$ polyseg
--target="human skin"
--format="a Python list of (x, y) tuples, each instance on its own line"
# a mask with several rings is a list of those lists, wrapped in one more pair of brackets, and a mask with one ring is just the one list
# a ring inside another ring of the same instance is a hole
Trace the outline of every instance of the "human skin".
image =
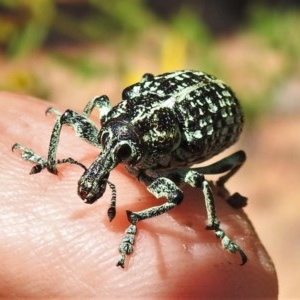
[[(246, 298), (276, 299), (278, 294), (277, 278), (274, 266), (244, 212), (231, 207), (221, 198), (215, 195), (217, 213), (226, 232), (246, 253), (249, 260), (242, 267), (239, 254), (232, 254), (222, 248), (213, 231), (205, 230), (206, 222), (206, 213), (201, 190), (183, 186), (185, 197), (182, 204), (166, 214), (138, 223), (138, 230), (133, 254), (127, 257), (124, 269), (115, 266), (119, 256), (118, 247), (128, 223), (125, 210), (136, 211), (162, 203), (164, 199), (157, 199), (149, 193), (143, 185), (126, 173), (124, 167), (118, 166), (111, 174), (110, 179), (117, 187), (117, 215), (113, 221), (109, 222), (107, 215), (111, 194), (109, 187), (102, 198), (92, 205), (84, 204), (77, 194), (77, 182), (83, 172), (79, 166), (65, 164), (58, 166), (59, 175), (55, 176), (44, 170), (39, 174), (29, 175), (32, 164), (21, 159), (18, 151), (12, 152), (10, 147), (17, 142), (34, 150), (38, 154), (46, 156), (50, 136), (54, 121), (52, 116), (45, 117), (44, 112), (49, 107), (49, 103), (25, 96), (1, 92), (0, 97), (1, 116), (0, 121), (0, 256), (0, 296), (9, 298), (18, 297), (44, 298), (49, 297), (93, 298), (101, 299), (110, 298), (177, 299)], [(75, 137), (71, 128), (63, 128), (57, 157), (62, 158), (72, 157), (88, 166), (95, 158), (99, 151)], [(67, 108), (56, 107), (62, 111)]]

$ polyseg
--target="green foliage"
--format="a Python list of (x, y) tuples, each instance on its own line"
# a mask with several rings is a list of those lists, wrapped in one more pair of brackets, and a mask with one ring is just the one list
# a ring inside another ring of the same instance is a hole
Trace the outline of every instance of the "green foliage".
[(272, 113), (274, 95), (277, 91), (280, 84), (288, 78), (292, 78), (295, 73), (299, 73), (300, 43), (299, 33), (300, 23), (300, 13), (299, 9), (286, 9), (284, 10), (272, 9), (262, 6), (254, 6), (250, 11), (250, 20), (248, 25), (242, 33), (246, 36), (250, 35), (261, 42), (261, 49), (264, 49), (264, 56), (269, 51), (270, 55), (275, 53), (278, 58), (277, 64), (282, 66), (275, 72), (270, 70), (268, 74), (264, 77), (258, 74), (261, 78), (261, 88), (259, 93), (249, 90), (247, 100), (244, 105), (245, 111), (249, 120), (254, 122), (259, 116)]
[(102, 30), (110, 32), (110, 27), (118, 29), (124, 32), (131, 33), (135, 33), (139, 32), (146, 27), (149, 23), (151, 19), (151, 15), (143, 5), (143, 2), (140, 0), (132, 0), (128, 1), (120, 0), (114, 0), (113, 5), (111, 0), (88, 0), (89, 4), (100, 14), (104, 24), (106, 25)]
[[(167, 71), (186, 68), (200, 69), (230, 82), (236, 92), (244, 101), (245, 113), (252, 122), (263, 113), (267, 113), (272, 105), (271, 98), (281, 81), (299, 71), (300, 43), (299, 33), (300, 23), (300, 10), (273, 10), (260, 6), (252, 7), (249, 12), (249, 21), (244, 28), (228, 39), (219, 40), (213, 37), (197, 13), (185, 5), (170, 19), (161, 22), (150, 13), (143, 0), (87, 0), (83, 1), (73, 0), (64, 1), (46, 0), (0, 0), (0, 49), (11, 57), (23, 55), (33, 55), (35, 50), (46, 46), (56, 46), (59, 42), (76, 47), (80, 51), (74, 51), (72, 55), (67, 47), (62, 51), (56, 48), (45, 48), (51, 55), (52, 61), (89, 79), (98, 78), (112, 70), (120, 70), (118, 76), (126, 78), (141, 71), (138, 65), (142, 59), (148, 60), (146, 66), (153, 66), (155, 70)], [(8, 80), (2, 80), (2, 88), (12, 89), (40, 96), (45, 93), (46, 79), (32, 77), (29, 70), (26, 77), (21, 70), (15, 70)], [(103, 53), (111, 52), (112, 60), (108, 62), (99, 60), (100, 55), (83, 48), (87, 44), (103, 48)], [(237, 54), (237, 58), (233, 54), (228, 55), (228, 50)], [(250, 49), (244, 48), (246, 39)], [(236, 45), (238, 50), (231, 46)], [(6, 88), (4, 82), (8, 82)]]
[(74, 56), (64, 54), (62, 53), (56, 52), (51, 54), (51, 58), (57, 63), (70, 69), (80, 75), (86, 78), (93, 77), (98, 77), (106, 73), (106, 75), (108, 71), (104, 64), (98, 63), (94, 61), (96, 60), (92, 57), (87, 56), (82, 54)]
[(0, 0), (0, 7), (4, 7), (4, 12), (0, 13), (0, 41), (6, 48), (8, 54), (13, 55), (27, 53), (38, 47), (44, 42), (50, 27), (55, 11), (55, 7), (52, 0), (37, 0), (33, 1), (29, 0), (18, 0), (14, 1), (4, 0)]
[(248, 28), (249, 31), (260, 37), (270, 46), (288, 55), (292, 59), (299, 58), (300, 54), (300, 40), (299, 36), (300, 20), (300, 14), (299, 10), (295, 9), (281, 10), (271, 10), (264, 7), (259, 6), (252, 9), (251, 17), (251, 21)]
[[(25, 53), (29, 53), (33, 50), (43, 45), (50, 34), (57, 36), (66, 40), (72, 40), (77, 42), (98, 41), (114, 36), (116, 40), (122, 35), (133, 36), (140, 32), (148, 25), (151, 19), (150, 13), (145, 9), (141, 0), (133, 0), (129, 1), (115, 0), (112, 5), (111, 0), (91, 0), (84, 2), (72, 2), (66, 3), (64, 9), (58, 6), (57, 1), (51, 0), (18, 0), (14, 1), (6, 0), (0, 0), (0, 9), (3, 8), (4, 12), (0, 12), (0, 43), (5, 47), (7, 54), (14, 55)], [(76, 9), (81, 12), (80, 17), (72, 11)]]
[(187, 7), (183, 7), (179, 12), (179, 13), (175, 15), (171, 23), (171, 28), (179, 34), (186, 38), (187, 40), (195, 45), (200, 45), (203, 47), (209, 47), (212, 41), (212, 37), (204, 24), (197, 14)]

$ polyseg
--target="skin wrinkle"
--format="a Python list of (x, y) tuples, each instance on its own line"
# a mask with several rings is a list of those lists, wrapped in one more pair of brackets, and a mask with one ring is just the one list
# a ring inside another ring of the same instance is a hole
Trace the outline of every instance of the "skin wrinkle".
[[(54, 264), (63, 266), (63, 268), (59, 267), (58, 270), (65, 280), (66, 283), (70, 281), (74, 283), (71, 285), (81, 283), (83, 289), (85, 289), (89, 295), (95, 293), (94, 289), (83, 281), (72, 266), (72, 261), (76, 257), (71, 253), (75, 251), (72, 241), (79, 245), (76, 248), (81, 252), (85, 253), (85, 247), (81, 247), (80, 242), (80, 236), (84, 236), (85, 232), (78, 232), (78, 226), (72, 227), (72, 233), (73, 238), (68, 240), (67, 244), (63, 248), (59, 247), (53, 247), (52, 245), (54, 241), (59, 241), (59, 243), (65, 243), (65, 239), (62, 234), (62, 230), (64, 230), (64, 226), (62, 224), (61, 228), (54, 227), (51, 228), (47, 227), (46, 220), (49, 220), (49, 216), (42, 216), (46, 218), (38, 218), (38, 224), (32, 224), (35, 229), (34, 231), (30, 230), (27, 233), (32, 245), (30, 253), (31, 260), (35, 261), (35, 265), (39, 266), (39, 272), (42, 272), (44, 277), (51, 278), (53, 271), (48, 269), (44, 262), (49, 263), (49, 259), (53, 261)], [(42, 283), (34, 281), (31, 288), (32, 290), (34, 285), (39, 285)], [(42, 228), (46, 229), (49, 228), (48, 232), (44, 230), (36, 231), (37, 228), (41, 229)], [(45, 224), (41, 224), (43, 219), (44, 219)], [(31, 216), (29, 219), (34, 220)], [(28, 225), (32, 223), (33, 222), (29, 222)], [(88, 257), (84, 258), (88, 260)]]

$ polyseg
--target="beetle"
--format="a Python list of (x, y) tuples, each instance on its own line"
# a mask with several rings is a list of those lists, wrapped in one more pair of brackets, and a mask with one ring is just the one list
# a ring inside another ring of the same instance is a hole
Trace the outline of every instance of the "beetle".
[[(30, 173), (38, 173), (45, 168), (53, 174), (57, 174), (57, 165), (64, 163), (76, 164), (84, 168), (84, 172), (78, 182), (78, 196), (87, 203), (91, 204), (103, 196), (107, 185), (113, 190), (108, 216), (111, 222), (116, 214), (116, 187), (108, 180), (111, 171), (120, 163), (124, 164), (129, 173), (145, 184), (147, 190), (157, 198), (165, 197), (166, 203), (135, 212), (127, 210), (127, 218), (130, 223), (119, 246), (120, 257), (116, 265), (124, 267), (126, 255), (132, 253), (138, 222), (167, 212), (181, 203), (184, 195), (179, 185), (183, 183), (202, 189), (207, 211), (207, 229), (214, 231), (217, 238), (219, 238), (223, 247), (233, 253), (240, 253), (242, 264), (247, 262), (247, 257), (243, 250), (226, 235), (216, 214), (212, 190), (204, 175), (225, 173), (216, 181), (221, 190), (226, 190), (224, 184), (242, 165), (246, 159), (245, 152), (240, 150), (212, 164), (202, 167), (191, 167), (197, 163), (201, 163), (218, 154), (236, 142), (242, 130), (243, 124), (243, 115), (240, 104), (232, 90), (222, 81), (211, 75), (199, 71), (183, 70), (158, 75), (145, 74), (140, 81), (124, 89), (122, 93), (122, 101), (112, 108), (107, 95), (98, 96), (89, 101), (81, 114), (69, 109), (62, 113), (51, 107), (46, 112), (56, 115), (56, 121), (52, 132), (47, 159), (18, 143), (12, 147), (20, 150), (22, 158), (35, 164)], [(56, 155), (62, 125), (72, 126), (76, 135), (98, 148), (101, 151), (89, 168), (72, 158), (57, 159)], [(99, 110), (101, 128), (99, 131), (89, 117), (95, 107)], [(243, 199), (236, 207), (242, 207), (247, 199), (236, 193), (230, 197)], [(235, 205), (233, 200), (230, 204)]]

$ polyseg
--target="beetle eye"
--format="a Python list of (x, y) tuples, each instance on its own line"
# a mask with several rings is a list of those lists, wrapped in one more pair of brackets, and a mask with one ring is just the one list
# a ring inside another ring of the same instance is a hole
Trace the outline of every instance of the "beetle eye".
[(131, 154), (132, 150), (131, 152), (131, 148), (128, 144), (125, 144), (121, 145), (117, 152), (117, 158), (121, 161), (123, 161), (129, 158)]
[(101, 137), (101, 143), (102, 147), (106, 144), (109, 134), (108, 132), (104, 132)]

